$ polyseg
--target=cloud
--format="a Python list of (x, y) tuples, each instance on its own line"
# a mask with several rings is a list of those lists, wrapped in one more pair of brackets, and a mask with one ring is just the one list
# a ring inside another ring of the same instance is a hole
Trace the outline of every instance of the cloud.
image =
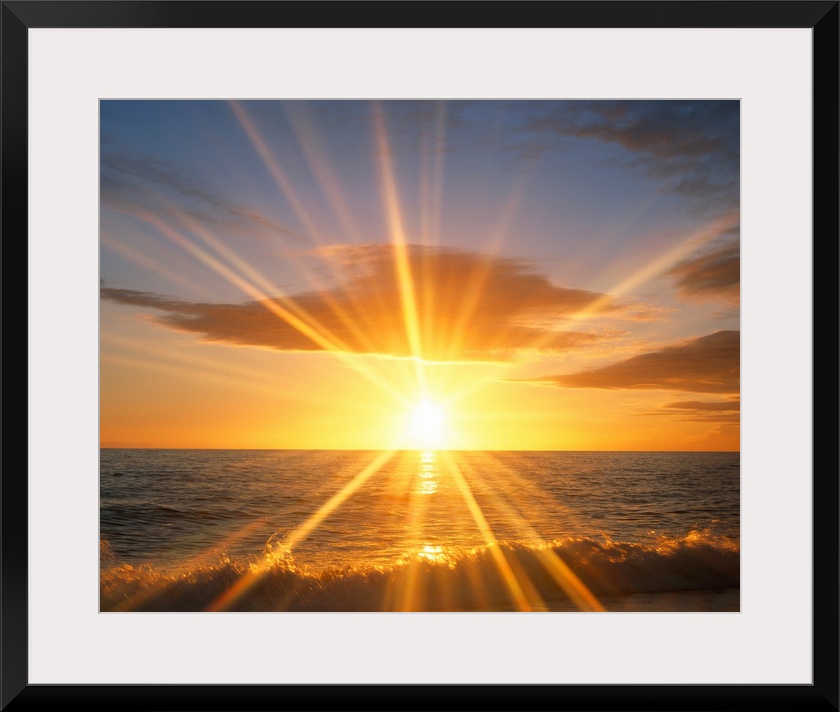
[(665, 274), (675, 279), (675, 285), (682, 296), (697, 299), (721, 299), (737, 303), (740, 298), (740, 246), (738, 238), (738, 231), (734, 230), (728, 233), (724, 239), (718, 241), (710, 248), (677, 264)]
[[(421, 357), (430, 360), (506, 360), (523, 350), (555, 352), (584, 347), (611, 337), (607, 332), (565, 330), (569, 318), (585, 310), (589, 316), (622, 314), (628, 309), (601, 293), (557, 287), (523, 261), (443, 248), (408, 246), (405, 254), (414, 288), (416, 321), (403, 306), (403, 294), (393, 245), (352, 245), (321, 248), (310, 253), (332, 265), (339, 275), (338, 285), (327, 290), (306, 292), (237, 304), (198, 303), (164, 297), (153, 293), (102, 287), (101, 296), (110, 301), (164, 312), (155, 320), (172, 328), (200, 334), (209, 340), (289, 351), (315, 351), (327, 349), (402, 357), (414, 355), (413, 344), (419, 340)], [(405, 325), (416, 323), (415, 334)]]
[[(193, 179), (168, 162), (146, 156), (103, 154), (101, 161), (101, 190), (104, 201), (110, 203), (127, 205), (138, 202), (139, 196), (135, 182), (153, 183), (175, 192), (184, 198), (196, 200), (203, 205), (200, 211), (184, 208), (183, 212), (192, 217), (201, 216), (201, 221), (219, 224), (223, 221), (208, 214), (207, 207), (215, 209), (219, 215), (240, 224), (244, 223), (276, 234), (301, 239), (292, 230), (251, 207), (235, 203), (221, 196), (204, 182)], [(159, 200), (152, 200), (158, 209), (165, 209), (165, 204)], [(145, 199), (153, 199), (147, 193)]]
[(617, 142), (630, 151), (671, 159), (676, 158), (704, 159), (710, 154), (725, 156), (732, 161), (737, 160), (739, 149), (739, 106), (737, 101), (692, 101), (667, 100), (663, 101), (585, 101), (565, 103), (543, 119), (543, 124), (561, 132), (608, 141)]
[(605, 367), (564, 375), (552, 375), (526, 380), (564, 387), (581, 388), (626, 389), (660, 390), (726, 394), (740, 392), (740, 331), (719, 331), (655, 351), (635, 356)]
[(726, 401), (715, 401), (711, 402), (705, 401), (686, 401), (667, 403), (662, 407), (666, 408), (689, 411), (740, 411), (740, 400), (728, 400)]
[(684, 401), (667, 403), (663, 405), (663, 410), (658, 413), (678, 416), (679, 420), (698, 422), (723, 423), (740, 423), (740, 399), (735, 399), (723, 401)]
[(739, 204), (740, 108), (738, 101), (715, 101), (709, 100), (687, 101), (668, 100), (664, 101), (571, 101), (553, 105), (549, 111), (535, 111), (528, 126), (534, 132), (533, 145), (540, 146), (540, 136), (547, 133), (574, 136), (619, 145), (648, 169), (651, 175), (662, 180), (666, 190), (693, 198), (699, 211), (728, 211)]

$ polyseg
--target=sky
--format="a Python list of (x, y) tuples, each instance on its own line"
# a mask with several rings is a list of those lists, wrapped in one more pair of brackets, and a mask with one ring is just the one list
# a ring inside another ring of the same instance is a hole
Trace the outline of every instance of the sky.
[(739, 102), (730, 101), (117, 101), (100, 103), (100, 442), (103, 447), (351, 449), (617, 450), (738, 450), (740, 401)]

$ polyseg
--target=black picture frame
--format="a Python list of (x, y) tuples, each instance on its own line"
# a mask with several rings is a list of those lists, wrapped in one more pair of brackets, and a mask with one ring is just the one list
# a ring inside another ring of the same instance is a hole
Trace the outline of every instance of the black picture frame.
[[(704, 2), (691, 1), (489, 2), (460, 14), (453, 3), (335, 3), (326, 13), (322, 2), (212, 1), (10, 0), (2, 2), (2, 243), (7, 347), (3, 353), (8, 380), (22, 381), (29, 370), (19, 295), (28, 293), (27, 217), (27, 31), (32, 28), (324, 27), (327, 15), (332, 27), (405, 27), (405, 19), (423, 17), (423, 26), (460, 27), (511, 27), (520, 22), (529, 27), (609, 28), (810, 28), (813, 33), (813, 208), (814, 302), (813, 483), (813, 683), (809, 685), (88, 685), (29, 685), (27, 674), (27, 475), (20, 463), (22, 444), (26, 441), (28, 405), (18, 402), (20, 390), (6, 396), (4, 464), (2, 475), (2, 578), (0, 584), (2, 618), (0, 710), (59, 709), (73, 705), (109, 710), (215, 710), (338, 709), (397, 710), (471, 707), (487, 710), (575, 709), (580, 710), (838, 710), (838, 418), (838, 34), (838, 0), (771, 0)], [(458, 24), (457, 17), (476, 19), (478, 23)]]

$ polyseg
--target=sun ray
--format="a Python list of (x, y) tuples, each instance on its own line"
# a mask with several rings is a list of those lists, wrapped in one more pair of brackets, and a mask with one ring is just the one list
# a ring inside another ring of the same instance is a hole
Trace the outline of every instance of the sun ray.
[(172, 283), (184, 288), (191, 293), (206, 296), (207, 290), (194, 281), (189, 279), (159, 260), (154, 258), (130, 245), (116, 239), (103, 230), (100, 234), (100, 242), (102, 246), (146, 269), (167, 279)]
[[(242, 106), (237, 102), (230, 102), (231, 109), (263, 162), (273, 177), (278, 189), (289, 201), (295, 213), (304, 225), (310, 237), (317, 247), (325, 247), (326, 241), (295, 190), (292, 182), (286, 174)], [(312, 169), (343, 221), (353, 223), (339, 187), (332, 179), (330, 170), (321, 164), (315, 156), (316, 150), (310, 145), (314, 142), (310, 140), (304, 142), (303, 148)], [(356, 307), (354, 295), (347, 292), (341, 282), (340, 276), (334, 264), (328, 263), (333, 275), (338, 281), (343, 297)], [(365, 333), (354, 326), (354, 320), (348, 316), (344, 324), (355, 332), (361, 341), (371, 343)], [(333, 308), (344, 311), (325, 290), (319, 290), (320, 295), (330, 301)], [(351, 229), (355, 235), (355, 227), (351, 224)], [(316, 283), (308, 276), (310, 283)]]
[(101, 348), (102, 358), (120, 359), (127, 363), (148, 368), (169, 368), (185, 374), (196, 373), (205, 374), (209, 377), (224, 379), (240, 388), (257, 389), (262, 393), (275, 391), (278, 395), (288, 392), (277, 380), (275, 372), (269, 369), (256, 369), (252, 366), (237, 366), (229, 360), (221, 361), (215, 358), (202, 356), (192, 351), (188, 352), (163, 345), (158, 346), (148, 340), (131, 337), (124, 337), (108, 334), (100, 338), (100, 345), (108, 348), (108, 352)]
[[(455, 483), (480, 531), (490, 553), (517, 608), (523, 611), (533, 611), (535, 603), (539, 609), (544, 608), (544, 604), (531, 583), (525, 577), (521, 580), (515, 575), (509, 562), (502, 551), (456, 461), (450, 454), (446, 453), (445, 460), (454, 478)], [(523, 589), (523, 584), (529, 592), (528, 596)]]
[(419, 288), (419, 300), (422, 306), (420, 324), (422, 342), (425, 348), (436, 355), (441, 354), (440, 337), (445, 325), (439, 323), (442, 315), (437, 308), (437, 295), (432, 277), (433, 261), (435, 255), (433, 250), (440, 242), (440, 229), (447, 114), (446, 105), (443, 101), (435, 104), (434, 122), (430, 138), (429, 133), (424, 133), (424, 142), (433, 144), (421, 152), (423, 167), (423, 177), (420, 184), (421, 198), (421, 241), (424, 246), (421, 259), (421, 278)]
[(509, 225), (516, 210), (519, 198), (518, 190), (514, 192), (507, 201), (497, 227), (485, 251), (484, 258), (478, 267), (466, 275), (462, 292), (458, 300), (460, 308), (455, 316), (448, 333), (449, 355), (456, 358), (463, 353), (464, 341), (469, 329), (469, 321), (473, 316), (486, 290), (486, 284), (492, 270), (493, 261), (498, 254), (502, 244), (506, 238)]
[(386, 450), (380, 452), (378, 456), (335, 495), (331, 498), (303, 523), (297, 527), (283, 539), (283, 545), (290, 549), (294, 548), (300, 541), (308, 536), (321, 522), (350, 497), (372, 476), (382, 469), (391, 459), (395, 455), (396, 450)]
[(617, 297), (621, 297), (648, 281), (659, 277), (675, 264), (710, 239), (718, 235), (724, 230), (732, 228), (739, 220), (737, 213), (726, 215), (690, 233), (675, 245), (609, 289), (604, 295), (587, 306), (570, 316), (571, 321), (580, 322), (588, 319), (606, 306)]
[[(327, 331), (299, 306), (293, 298), (286, 296), (278, 286), (267, 279), (257, 270), (231, 250), (220, 240), (185, 213), (175, 211), (176, 215), (209, 246), (228, 260), (232, 264), (266, 295), (272, 295), (295, 310), (310, 323), (314, 323), (323, 332)], [(310, 283), (338, 320), (356, 339), (358, 344), (370, 352), (375, 352), (375, 348), (366, 331), (358, 325), (358, 320), (352, 317), (333, 296), (330, 290), (322, 287), (315, 278), (313, 273), (298, 262), (295, 266), (299, 274)], [(328, 332), (331, 340), (335, 341), (338, 348), (349, 352), (355, 349)]]
[(435, 103), (435, 115), (432, 130), (433, 147), (423, 155), (432, 155), (431, 165), (422, 184), (427, 194), (421, 200), (421, 204), (425, 209), (423, 213), (423, 227), (424, 245), (438, 245), (440, 238), (440, 231), (444, 176), (444, 164), (448, 115), (446, 102)]
[[(383, 609), (407, 611), (414, 600), (422, 598), (422, 580), (417, 574), (416, 562), (410, 559), (404, 563), (401, 562), (395, 570), (395, 575), (386, 588), (383, 598)], [(408, 552), (416, 540), (423, 523), (426, 497), (418, 493), (414, 480), (417, 475), (410, 469), (406, 469), (404, 477), (399, 478), (400, 494), (409, 498), (400, 546), (401, 551)], [(425, 452), (421, 457), (425, 457)]]
[[(324, 246), (326, 241), (295, 190), (292, 182), (286, 174), (242, 106), (237, 102), (229, 102), (233, 112), (264, 164), (268, 169), (281, 193), (286, 197), (295, 213), (304, 225), (309, 236), (318, 247)], [(327, 182), (328, 195), (332, 195), (334, 200), (343, 206), (344, 202), (339, 189), (330, 180), (328, 172), (310, 159), (310, 164), (319, 179)], [(319, 293), (331, 301), (334, 309), (338, 305), (323, 289)], [(348, 317), (345, 324), (353, 330), (353, 320)], [(353, 303), (353, 296), (342, 289), (345, 296)], [(334, 276), (339, 277), (335, 267), (330, 264)], [(364, 333), (356, 329), (357, 334)], [(368, 337), (362, 336), (363, 341)]]
[[(394, 456), (395, 450), (380, 451), (378, 456), (323, 505), (281, 540), (278, 544), (282, 550), (290, 551), (301, 541), (307, 537), (334, 511), (358, 490), (372, 476), (380, 470)], [(205, 610), (218, 611), (227, 609), (256, 584), (270, 569), (270, 563), (254, 567), (242, 577), (221, 596), (211, 603)]]
[(344, 193), (314, 128), (314, 123), (305, 104), (298, 102), (287, 102), (282, 105), (289, 120), (298, 143), (306, 158), (309, 166), (316, 178), (334, 213), (338, 217), (345, 234), (351, 236), (355, 242), (360, 242), (360, 233)]
[[(672, 266), (706, 242), (738, 223), (738, 213), (726, 215), (692, 232), (672, 248), (648, 263), (599, 296), (595, 297), (586, 305), (560, 316), (557, 324), (580, 325), (597, 317), (609, 315), (616, 301), (641, 285), (662, 275)], [(464, 290), (459, 327), (451, 331), (459, 346), (454, 352), (460, 351), (470, 314), (482, 296), (487, 274), (476, 271)], [(516, 346), (520, 349), (538, 351), (549, 345), (559, 332), (551, 329), (535, 330), (533, 338), (524, 338), (519, 333)], [(509, 324), (498, 332), (495, 342), (501, 350), (509, 340), (507, 336), (516, 324)]]
[[(409, 561), (405, 576), (399, 580), (399, 586), (394, 592), (394, 599), (400, 602), (396, 605), (400, 611), (407, 611), (418, 610), (423, 597), (426, 581), (420, 574), (421, 561), (419, 556), (424, 552), (419, 552), (416, 560)], [(412, 486), (410, 492), (410, 498), (404, 539), (408, 540), (409, 547), (413, 546), (422, 534), (429, 499), (428, 492), (416, 486)], [(420, 455), (420, 479), (434, 479), (439, 477), (438, 466), (438, 455), (433, 451), (422, 451)]]
[(737, 226), (740, 220), (738, 211), (725, 215), (691, 232), (671, 248), (639, 270), (633, 273), (608, 291), (615, 296), (622, 296), (645, 282), (658, 277), (691, 252), (727, 230)]
[(140, 216), (177, 244), (223, 277), (277, 317), (297, 330), (312, 341), (323, 350), (333, 354), (356, 372), (363, 376), (399, 401), (406, 401), (406, 396), (382, 379), (373, 369), (365, 367), (360, 360), (351, 358), (352, 349), (325, 330), (291, 299), (282, 294), (267, 294), (236, 273), (218, 259), (152, 214), (141, 212)]
[(385, 121), (381, 107), (376, 103), (373, 111), (380, 164), (383, 195), (390, 232), (391, 242), (394, 248), (394, 258), (405, 328), (411, 353), (415, 361), (419, 392), (426, 396), (427, 390), (424, 368), (422, 364), (423, 352), (420, 333), (415, 285), (409, 258), (395, 176), (393, 170)]
[(137, 610), (147, 602), (162, 596), (169, 590), (178, 585), (178, 577), (184, 574), (189, 575), (199, 568), (207, 565), (214, 557), (218, 557), (221, 552), (247, 536), (264, 524), (258, 519), (250, 522), (228, 535), (218, 542), (180, 563), (177, 571), (171, 574), (169, 578), (146, 589), (114, 605), (111, 610), (118, 611), (128, 611)]
[[(532, 525), (501, 498), (497, 498), (496, 503), (504, 512), (508, 521), (513, 522), (525, 537), (537, 543), (534, 552), (548, 572), (579, 609), (587, 611), (605, 611), (604, 607), (580, 579), (541, 536)], [(487, 467), (484, 471), (499, 472), (492, 467)], [(481, 477), (480, 473), (475, 471), (474, 476)], [(499, 477), (493, 485), (498, 487)]]
[(260, 158), (268, 169), (277, 186), (288, 201), (297, 216), (301, 221), (308, 235), (318, 244), (323, 244), (320, 231), (306, 209), (302, 200), (297, 193), (292, 182), (273, 155), (263, 138), (240, 103), (235, 101), (229, 101), (229, 105), (234, 114)]
[(488, 461), (488, 467), (481, 469), (481, 477), (497, 491), (503, 492), (506, 496), (510, 497), (521, 510), (527, 510), (542, 507), (546, 511), (560, 514), (571, 527), (576, 527), (580, 525), (580, 520), (571, 508), (549, 495), (544, 488), (518, 473), (515, 468), (508, 466), (497, 454), (490, 452), (485, 452), (480, 456)]

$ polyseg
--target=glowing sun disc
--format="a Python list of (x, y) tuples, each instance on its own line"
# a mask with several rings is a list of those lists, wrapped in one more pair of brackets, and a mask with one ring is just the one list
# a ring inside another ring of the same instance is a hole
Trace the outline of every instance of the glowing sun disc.
[(424, 399), (415, 406), (411, 414), (409, 431), (410, 435), (427, 445), (431, 445), (439, 442), (444, 431), (445, 421), (445, 413), (442, 407), (428, 399)]

